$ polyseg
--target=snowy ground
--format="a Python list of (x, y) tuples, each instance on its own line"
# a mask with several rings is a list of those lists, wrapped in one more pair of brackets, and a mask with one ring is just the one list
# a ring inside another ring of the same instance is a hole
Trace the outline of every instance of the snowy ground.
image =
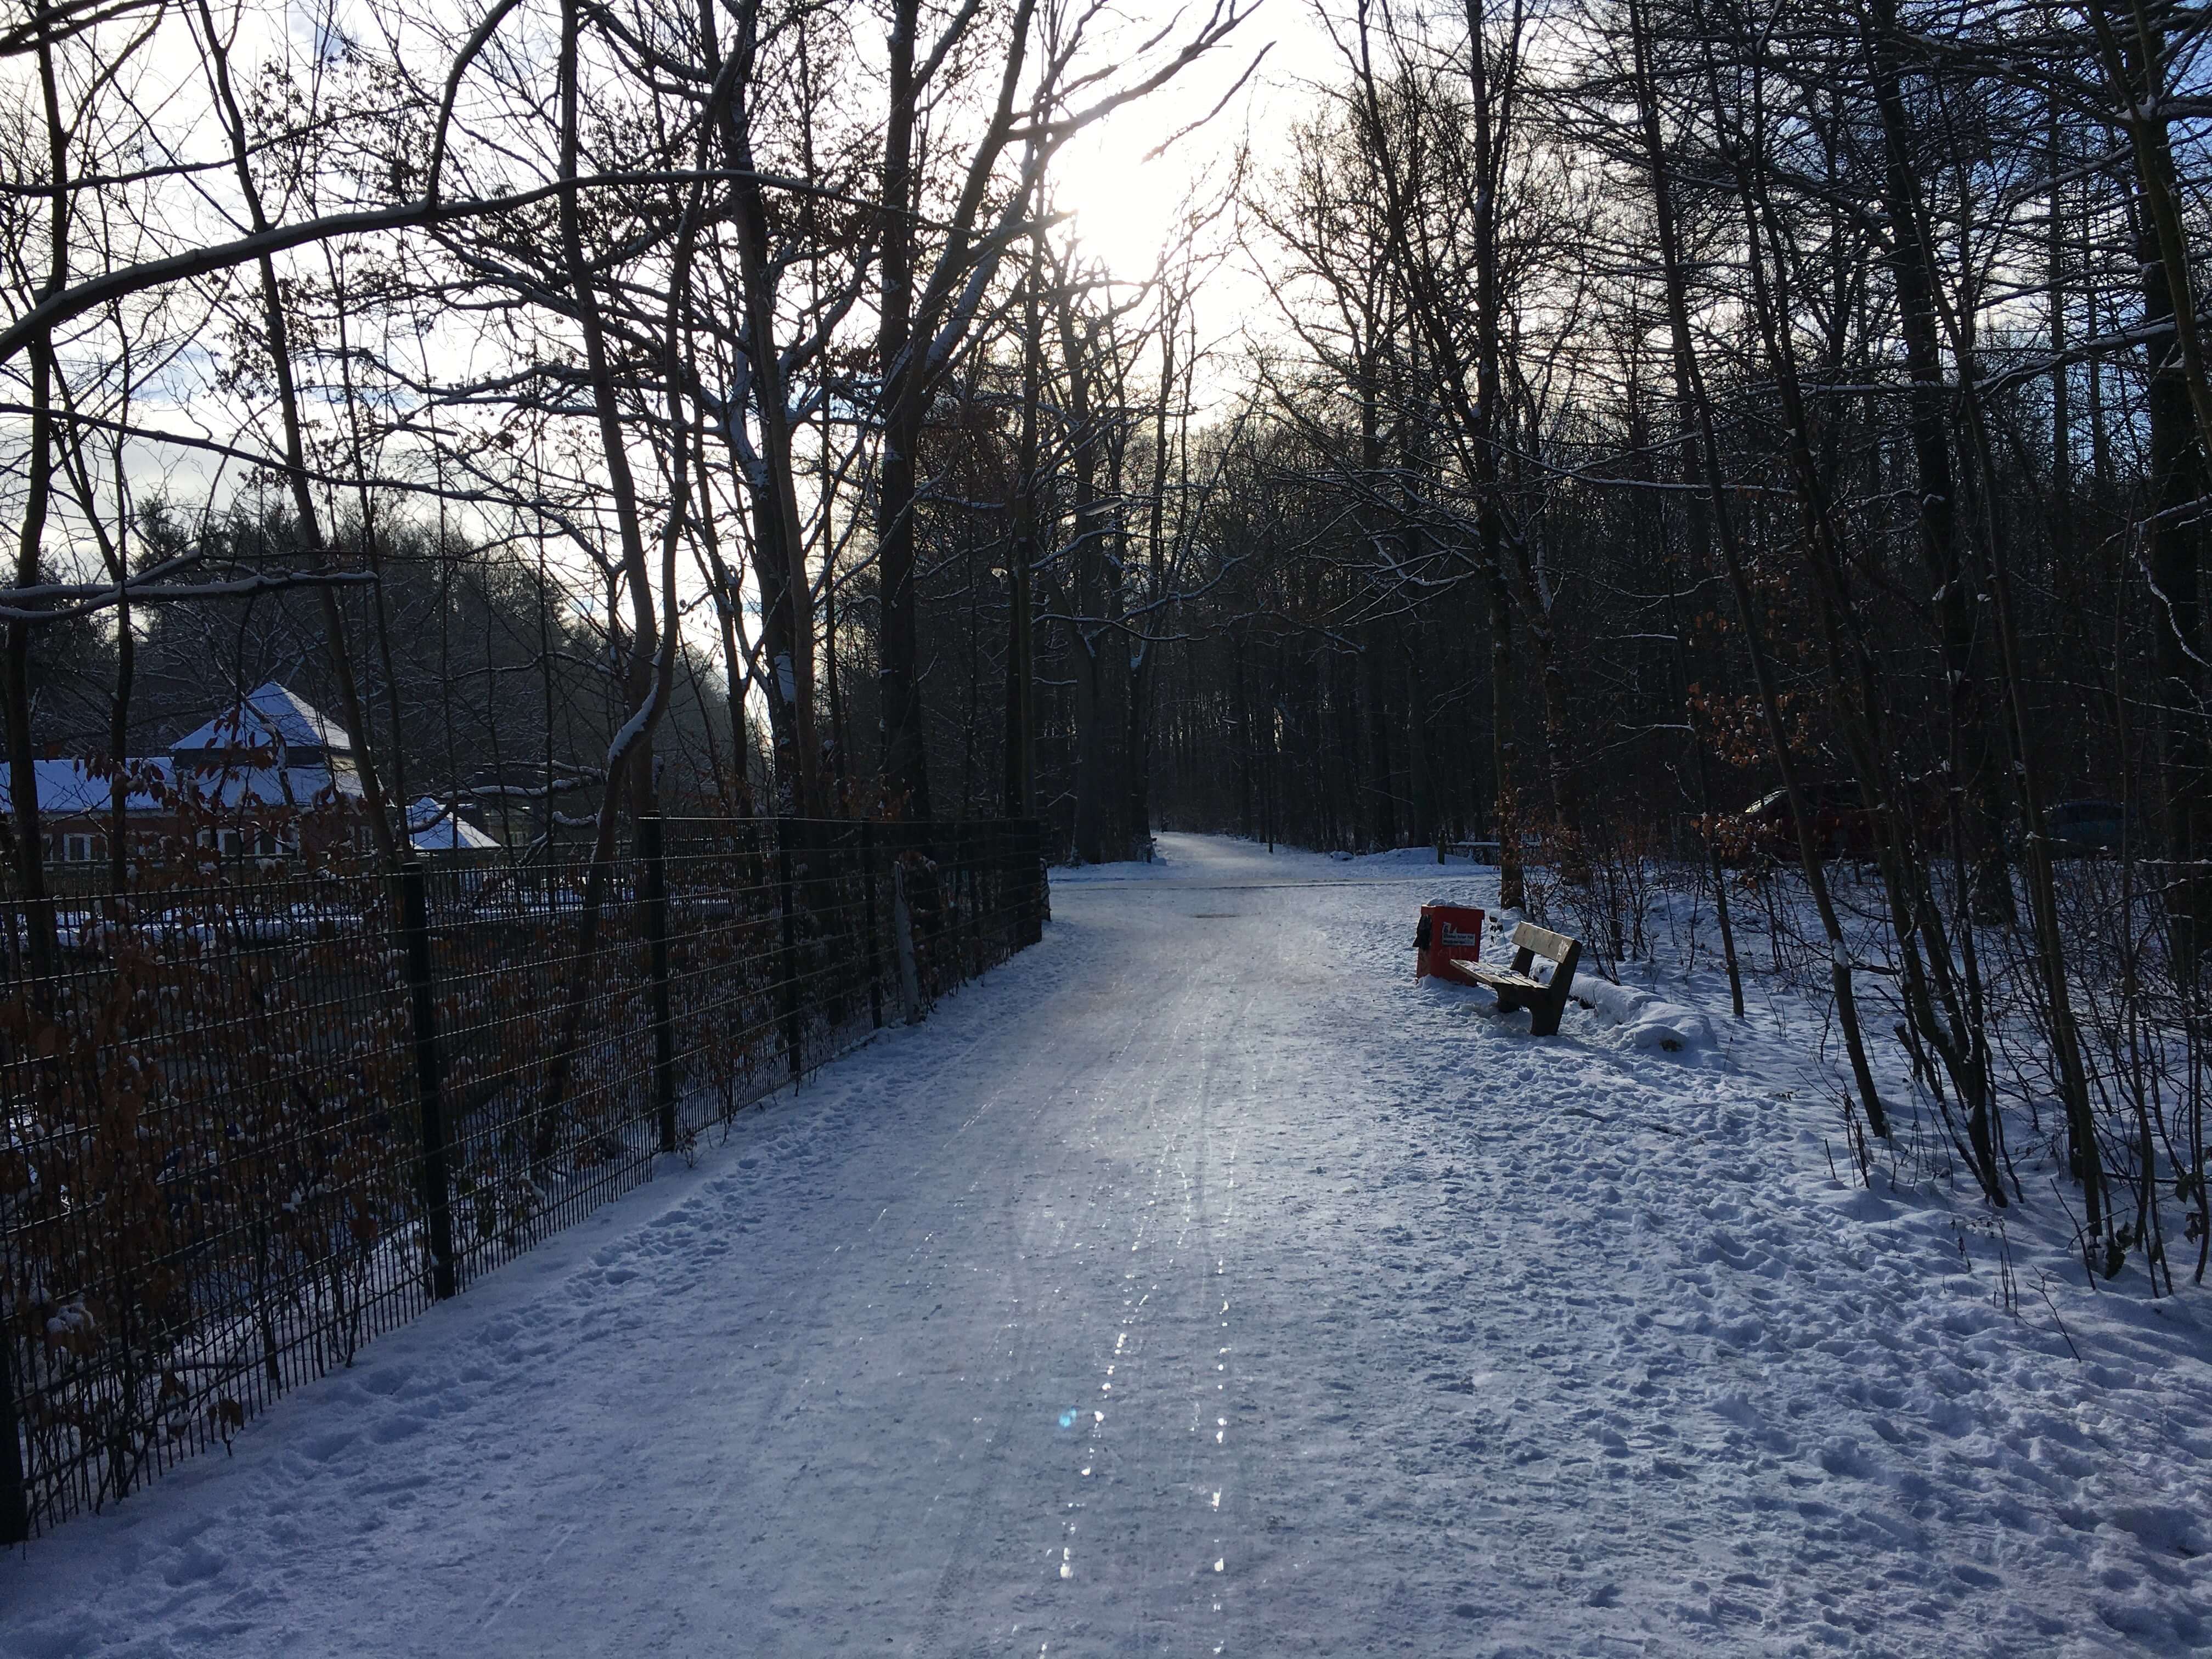
[(1481, 993), (1411, 983), (1411, 922), (1422, 898), (1484, 903), (1494, 883), (1407, 854), (1350, 863), (1170, 836), (1165, 864), (1058, 878), (1044, 945), (742, 1122), (728, 1146), (601, 1212), (271, 1411), (238, 1444), (0, 1563), (0, 1652), (14, 1655), (634, 1655), (2069, 1654), (2189, 1651), (2212, 1639), (2212, 1340), (2201, 1295), (2165, 1304), (2081, 1287), (2056, 1225), (2013, 1233), (2020, 1312), (2005, 1311), (1990, 1238), (1962, 1201), (1861, 1190), (1830, 1176), (1831, 1119), (1802, 1020), (1737, 1029), (1706, 1006), (1720, 1047), (1665, 1048), (1633, 997), (1570, 1012), (1558, 1040), (1535, 1040)]

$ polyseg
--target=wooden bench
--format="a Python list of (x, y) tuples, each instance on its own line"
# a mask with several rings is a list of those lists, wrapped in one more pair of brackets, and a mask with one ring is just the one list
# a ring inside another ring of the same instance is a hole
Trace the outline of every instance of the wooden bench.
[[(1557, 1034), (1570, 994), (1581, 946), (1578, 940), (1522, 922), (1516, 927), (1512, 941), (1516, 951), (1510, 969), (1497, 969), (1475, 962), (1458, 962), (1480, 984), (1494, 990), (1502, 1012), (1527, 1006), (1533, 1011), (1531, 1035), (1547, 1036)], [(1530, 972), (1538, 956), (1555, 963), (1548, 983), (1535, 980)]]

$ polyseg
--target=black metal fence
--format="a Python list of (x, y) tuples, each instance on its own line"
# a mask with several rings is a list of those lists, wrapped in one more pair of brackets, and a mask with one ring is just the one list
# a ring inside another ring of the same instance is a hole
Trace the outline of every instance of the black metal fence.
[[(840, 820), (644, 820), (627, 853), (593, 870), (587, 850), (520, 862), (476, 854), (410, 866), (398, 878), (357, 871), (205, 866), (114, 891), (64, 891), (43, 915), (0, 897), (9, 980), (0, 1007), (0, 1267), (6, 1299), (0, 1351), (0, 1541), (14, 1542), (122, 1497), (182, 1457), (222, 1443), (269, 1400), (351, 1358), (366, 1341), (650, 1176), (656, 1155), (689, 1151), (698, 1135), (886, 1023), (919, 1018), (931, 998), (1036, 940), (1048, 910), (1041, 836), (1034, 821), (901, 824)], [(34, 921), (52, 926), (58, 956), (27, 949)]]

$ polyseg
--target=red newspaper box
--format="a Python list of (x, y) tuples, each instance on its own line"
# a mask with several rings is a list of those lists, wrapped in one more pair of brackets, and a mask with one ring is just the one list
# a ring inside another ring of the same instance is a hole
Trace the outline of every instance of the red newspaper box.
[(1444, 905), (1423, 905), (1416, 931), (1416, 978), (1432, 976), (1467, 986), (1476, 982), (1468, 972), (1458, 966), (1454, 959), (1479, 960), (1484, 911), (1479, 908)]

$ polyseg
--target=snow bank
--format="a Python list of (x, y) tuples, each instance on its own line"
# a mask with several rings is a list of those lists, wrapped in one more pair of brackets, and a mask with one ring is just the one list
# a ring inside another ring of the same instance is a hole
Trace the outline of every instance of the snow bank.
[(1155, 839), (1151, 857), (1135, 857), (1091, 863), (1079, 862), (1052, 866), (1048, 874), (1051, 884), (1056, 887), (1064, 884), (1083, 885), (1098, 882), (1113, 883), (1168, 879), (1188, 872), (1173, 866), (1168, 855)]
[(1594, 975), (1576, 980), (1572, 995), (1592, 1009), (1607, 1024), (1618, 1028), (1622, 1046), (1641, 1050), (1700, 1054), (1717, 1053), (1718, 1045), (1712, 1026), (1704, 1012), (1665, 1000), (1651, 991), (1615, 984)]

